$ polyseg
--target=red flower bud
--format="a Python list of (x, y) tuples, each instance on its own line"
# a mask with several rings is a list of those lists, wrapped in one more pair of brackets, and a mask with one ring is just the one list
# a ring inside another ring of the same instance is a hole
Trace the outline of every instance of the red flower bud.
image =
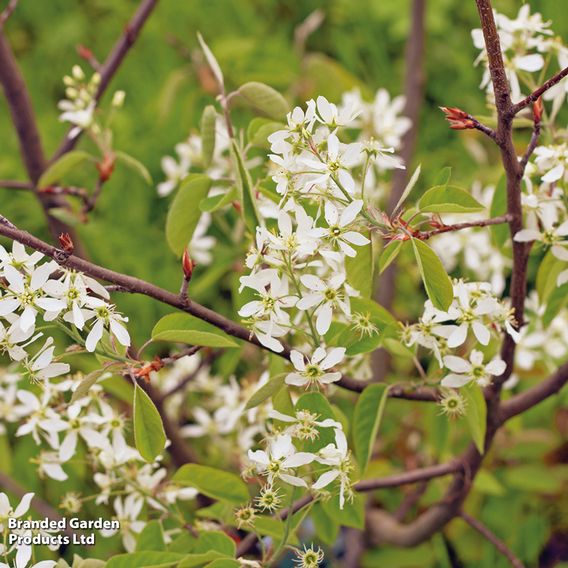
[(63, 251), (69, 254), (72, 254), (74, 250), (74, 244), (69, 234), (67, 233), (63, 233), (59, 235), (59, 240), (61, 247)]
[(475, 128), (475, 121), (471, 119), (469, 115), (464, 111), (458, 108), (454, 107), (439, 107), (446, 116), (445, 116), (449, 123), (451, 129), (460, 130), (471, 129)]
[(106, 182), (110, 178), (112, 174), (114, 169), (115, 160), (115, 156), (112, 152), (107, 154), (105, 154), (102, 161), (96, 164), (97, 169), (99, 172), (99, 177), (102, 182)]
[(538, 124), (539, 123), (541, 122), (542, 117), (544, 108), (543, 105), (542, 99), (543, 98), (539, 97), (536, 102), (533, 103), (533, 112), (534, 122)]
[(183, 252), (182, 263), (182, 267), (184, 275), (185, 280), (188, 281), (191, 279), (193, 271), (195, 264), (189, 255), (187, 249)]
[(81, 44), (77, 45), (76, 50), (79, 56), (84, 59), (88, 61), (93, 58), (93, 53), (90, 49), (85, 46)]

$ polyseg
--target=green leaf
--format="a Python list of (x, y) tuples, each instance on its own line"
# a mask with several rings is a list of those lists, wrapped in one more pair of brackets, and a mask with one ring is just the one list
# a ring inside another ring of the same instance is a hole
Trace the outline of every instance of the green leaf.
[(547, 304), (551, 295), (557, 288), (557, 280), (558, 276), (566, 267), (566, 263), (553, 255), (551, 249), (548, 250), (540, 264), (537, 272), (536, 283), (536, 289), (538, 294), (539, 300), (541, 304)]
[(568, 301), (568, 283), (555, 288), (547, 299), (545, 311), (542, 317), (543, 326), (548, 326), (566, 305)]
[(268, 137), (276, 131), (284, 129), (285, 125), (281, 122), (277, 122), (256, 116), (250, 123), (247, 130), (247, 139), (250, 144), (256, 147), (264, 149), (270, 149), (270, 144), (268, 141)]
[(210, 165), (214, 154), (216, 142), (216, 128), (217, 114), (214, 105), (207, 105), (202, 114), (200, 127), (202, 144), (202, 154), (203, 166), (206, 170)]
[(289, 111), (289, 105), (285, 98), (277, 91), (271, 87), (263, 83), (257, 82), (248, 82), (241, 86), (237, 91), (244, 100), (252, 107), (259, 112), (270, 118), (277, 120), (283, 120)]
[[(490, 217), (496, 217), (507, 214), (507, 203), (506, 180), (505, 176), (502, 176), (497, 185), (494, 192), (490, 208)], [(490, 225), (490, 230), (493, 241), (498, 248), (503, 247), (510, 235), (508, 224)]]
[(132, 156), (124, 152), (120, 151), (115, 151), (115, 156), (117, 160), (136, 173), (150, 186), (153, 182), (152, 178), (148, 170), (144, 165), (144, 164)]
[(106, 563), (106, 568), (141, 568), (153, 566), (162, 566), (173, 565), (183, 559), (185, 555), (176, 553), (160, 551), (145, 551), (143, 552), (137, 552), (129, 554), (121, 554), (113, 557)]
[(73, 403), (82, 398), (88, 394), (91, 388), (106, 371), (105, 367), (93, 371), (84, 377), (77, 388), (73, 393), (70, 402)]
[(231, 144), (231, 155), (237, 179), (237, 186), (242, 210), (242, 214), (250, 234), (254, 236), (256, 232), (256, 227), (260, 225), (260, 217), (257, 206), (254, 191), (250, 174), (245, 165), (243, 157), (237, 143), (233, 140)]
[(197, 33), (198, 40), (203, 51), (208, 64), (211, 70), (217, 81), (221, 91), (225, 90), (224, 89), (224, 79), (223, 74), (217, 60), (208, 46), (205, 42), (203, 38), (200, 33)]
[(384, 247), (380, 255), (379, 260), (379, 274), (382, 274), (388, 267), (397, 257), (403, 245), (403, 241), (399, 240), (393, 240)]
[(195, 464), (186, 464), (179, 469), (173, 477), (173, 482), (194, 487), (201, 493), (207, 496), (218, 500), (227, 501), (236, 504), (240, 504), (249, 500), (249, 493), (245, 483), (236, 474), (206, 466)]
[(148, 462), (153, 462), (158, 455), (165, 449), (166, 437), (162, 421), (159, 413), (154, 404), (146, 392), (140, 387), (136, 385), (134, 392), (133, 412), (134, 420), (134, 430), (135, 444), (137, 449), (143, 458)]
[(451, 178), (452, 168), (450, 167), (445, 167), (436, 175), (434, 186), (442, 186), (444, 187), (448, 185)]
[(339, 524), (332, 517), (327, 514), (320, 503), (316, 503), (312, 508), (310, 515), (313, 522), (316, 534), (321, 539), (323, 543), (329, 546), (333, 545), (336, 541), (339, 530)]
[(214, 212), (231, 203), (237, 199), (237, 191), (236, 187), (232, 187), (224, 194), (220, 194), (205, 198), (199, 203), (199, 207), (202, 212)]
[(462, 393), (466, 403), (466, 420), (473, 440), (480, 454), (484, 453), (486, 426), (487, 409), (485, 400), (482, 389), (475, 385), (469, 385), (459, 390), (461, 395)]
[[(373, 291), (373, 256), (372, 241), (361, 247), (357, 247), (357, 255), (354, 257), (345, 256), (345, 263), (347, 278), (347, 282), (354, 288), (360, 292), (363, 297), (370, 298)], [(371, 240), (370, 230), (365, 230), (360, 232)]]
[(238, 568), (242, 565), (237, 560), (231, 559), (227, 559), (221, 558), (214, 561), (206, 565), (206, 568)]
[(212, 550), (227, 556), (234, 556), (236, 552), (236, 546), (234, 540), (232, 539), (225, 533), (220, 531), (209, 531), (205, 532), (201, 532), (197, 540), (195, 547), (192, 552), (197, 553), (205, 553)]
[(157, 322), (152, 331), (152, 339), (155, 341), (166, 341), (211, 347), (232, 348), (239, 346), (231, 337), (215, 326), (190, 314), (176, 313), (167, 315), (162, 318)]
[(355, 455), (360, 467), (361, 475), (364, 475), (366, 469), (369, 461), (383, 415), (388, 395), (388, 385), (384, 384), (372, 384), (365, 388), (358, 399), (355, 409), (353, 424), (353, 436)]
[(224, 555), (216, 551), (212, 550), (204, 553), (193, 554), (189, 554), (184, 557), (178, 565), (177, 568), (192, 568), (204, 566), (206, 564), (217, 559), (221, 559), (224, 558)]
[(37, 185), (40, 188), (44, 188), (50, 186), (59, 181), (69, 172), (88, 160), (94, 161), (94, 157), (85, 151), (75, 150), (64, 154), (55, 162), (48, 167), (41, 176)]
[(164, 551), (166, 547), (165, 548), (164, 536), (161, 522), (157, 520), (153, 520), (148, 522), (138, 537), (137, 541), (136, 552), (147, 551)]
[(340, 525), (354, 528), (362, 530), (365, 525), (365, 498), (362, 494), (356, 493), (352, 502), (346, 501), (343, 511), (339, 506), (339, 499), (334, 497), (322, 503), (322, 507), (325, 513)]
[(426, 191), (420, 199), (418, 203), (418, 208), (421, 212), (444, 213), (467, 213), (481, 211), (486, 208), (474, 198), (466, 190), (453, 186), (435, 186)]
[(421, 169), (420, 164), (416, 169), (411, 178), (407, 184), (400, 197), (393, 211), (392, 217), (395, 217), (399, 209), (403, 204), (414, 187), (418, 179)]
[(205, 175), (199, 174), (190, 174), (183, 180), (179, 189), (170, 207), (166, 220), (166, 239), (171, 249), (176, 255), (181, 256), (181, 255), (190, 242), (201, 215), (201, 211), (197, 205), (200, 201), (206, 197), (211, 186), (211, 179)]
[(442, 264), (439, 258), (431, 248), (422, 241), (415, 239), (411, 239), (412, 244), (419, 270), (427, 293), (434, 306), (442, 311), (446, 311), (449, 307), (453, 299), (453, 287), (451, 281)]
[(284, 383), (287, 373), (281, 373), (272, 378), (255, 392), (248, 401), (244, 409), (245, 411), (256, 407), (275, 394), (281, 389)]

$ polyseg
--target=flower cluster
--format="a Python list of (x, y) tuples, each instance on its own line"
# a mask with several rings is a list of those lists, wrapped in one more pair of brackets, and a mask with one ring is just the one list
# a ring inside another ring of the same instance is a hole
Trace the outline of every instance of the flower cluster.
[[(523, 98), (522, 87), (523, 82), (531, 91), (536, 87), (531, 74), (542, 70), (546, 65), (546, 58), (553, 56), (557, 58), (560, 68), (565, 67), (568, 60), (568, 50), (554, 34), (550, 28), (551, 22), (544, 22), (540, 13), (531, 14), (529, 4), (524, 4), (520, 9), (516, 18), (511, 19), (501, 13), (495, 13), (495, 19), (499, 35), (508, 80), (511, 87), (511, 95), (513, 102), (517, 102)], [(476, 29), (472, 31), (472, 36), (475, 47), (481, 51), (476, 63), (483, 62), (486, 67), (481, 85), (493, 99), (492, 86), (488, 67), (487, 56), (482, 30)], [(560, 103), (566, 97), (565, 86), (547, 95), (551, 97), (561, 97)]]
[[(274, 410), (268, 415), (275, 421), (284, 424), (284, 428), (273, 426), (274, 432), (266, 438), (266, 450), (248, 450), (249, 466), (244, 473), (259, 475), (264, 479), (256, 505), (262, 510), (276, 510), (281, 504), (281, 497), (278, 486), (282, 484), (311, 489), (320, 492), (337, 480), (339, 485), (339, 505), (342, 510), (346, 500), (353, 497), (350, 476), (353, 468), (345, 434), (341, 424), (332, 418), (320, 420), (318, 415), (307, 410), (296, 410), (293, 417)], [(320, 439), (321, 432), (331, 428), (334, 433), (334, 441), (324, 445)], [(301, 451), (301, 446), (308, 442), (312, 444), (320, 440), (311, 451)], [(314, 477), (317, 474), (317, 480), (308, 484), (308, 480)]]
[(419, 345), (433, 352), (440, 366), (451, 370), (440, 383), (445, 387), (459, 387), (471, 382), (483, 387), (490, 384), (492, 376), (502, 375), (505, 370), (505, 363), (497, 358), (485, 364), (483, 352), (475, 349), (471, 351), (468, 360), (451, 354), (452, 349), (463, 348), (468, 338), (476, 344), (487, 347), (492, 337), (505, 331), (517, 342), (520, 336), (513, 326), (515, 322), (513, 313), (505, 302), (496, 298), (492, 293), (489, 283), (467, 283), (463, 281), (454, 281), (454, 300), (446, 312), (435, 308), (430, 301), (426, 301), (423, 315), (417, 323), (407, 326), (403, 331), (403, 339), (408, 346)]

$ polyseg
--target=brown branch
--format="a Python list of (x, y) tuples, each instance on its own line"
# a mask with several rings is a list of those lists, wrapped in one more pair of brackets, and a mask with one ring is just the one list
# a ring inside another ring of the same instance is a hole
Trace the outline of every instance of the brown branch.
[(535, 117), (532, 135), (526, 150), (520, 162), (520, 168), (523, 175), (527, 165), (530, 158), (537, 146), (540, 137), (541, 129), (541, 122), (539, 118)]
[(507, 558), (513, 568), (525, 568), (524, 565), (506, 545), (503, 541), (502, 541), (481, 522), (468, 514), (462, 511), (459, 516), (468, 524), (493, 545), (501, 554)]
[(4, 9), (0, 15), (0, 27), (2, 27), (11, 16), (17, 7), (19, 0), (10, 0), (8, 4), (5, 9)]
[[(120, 287), (122, 291), (140, 294), (150, 297), (158, 301), (195, 316), (217, 327), (229, 335), (253, 344), (263, 349), (270, 350), (262, 345), (251, 331), (216, 312), (196, 302), (186, 302), (176, 294), (141, 279), (113, 271), (73, 255), (63, 254), (61, 250), (47, 243), (25, 231), (19, 229), (5, 217), (0, 214), (0, 235), (19, 242), (33, 249), (41, 252), (67, 268), (71, 268), (90, 276)], [(412, 400), (437, 401), (436, 392), (431, 389), (423, 388), (412, 388), (407, 391), (401, 387), (395, 387), (390, 394), (393, 398), (402, 398)], [(336, 384), (344, 388), (360, 393), (369, 384), (344, 375)], [(283, 351), (275, 354), (290, 359), (290, 348), (286, 346)]]
[(429, 231), (418, 231), (413, 236), (421, 240), (426, 240), (441, 233), (453, 232), (475, 227), (483, 227), (507, 223), (510, 221), (511, 218), (508, 214), (492, 218), (453, 224), (451, 225), (444, 225)]
[[(20, 499), (29, 491), (24, 488), (20, 484), (5, 473), (0, 471), (0, 488), (13, 494)], [(58, 521), (64, 518), (46, 502), (36, 495), (32, 498), (31, 505), (41, 516)]]
[(0, 188), (15, 190), (33, 190), (33, 184), (26, 182), (14, 180), (0, 180)]
[(513, 105), (510, 111), (511, 115), (515, 115), (530, 104), (535, 102), (548, 90), (557, 84), (568, 75), (568, 67), (566, 67), (552, 77), (540, 87), (534, 91), (524, 99)]
[[(123, 33), (114, 46), (111, 52), (101, 67), (100, 72), (101, 80), (95, 98), (96, 102), (100, 100), (105, 92), (109, 84), (131, 48), (134, 44), (142, 28), (157, 4), (158, 0), (142, 0), (136, 12), (131, 20), (126, 26)], [(52, 162), (75, 147), (82, 134), (69, 138), (69, 131), (52, 158)]]
[(560, 367), (548, 378), (540, 382), (535, 386), (514, 396), (501, 404), (499, 416), (499, 421), (504, 422), (513, 417), (522, 413), (550, 397), (556, 394), (565, 386), (568, 381), (568, 362)]
[[(365, 492), (382, 489), (402, 486), (436, 478), (456, 473), (463, 469), (463, 465), (458, 459), (444, 464), (440, 464), (381, 478), (364, 480), (357, 483), (353, 487), (356, 492)], [(304, 495), (290, 507), (282, 510), (276, 517), (281, 520), (285, 520), (289, 515), (295, 513), (313, 501), (315, 499), (310, 495)], [(251, 533), (242, 540), (237, 549), (237, 557), (244, 555), (250, 550), (256, 541), (256, 535)]]

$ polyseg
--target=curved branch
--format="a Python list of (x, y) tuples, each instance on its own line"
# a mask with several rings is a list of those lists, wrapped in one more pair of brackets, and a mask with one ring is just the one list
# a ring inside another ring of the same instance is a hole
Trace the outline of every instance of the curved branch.
[(515, 115), (530, 104), (537, 101), (540, 96), (557, 84), (568, 75), (568, 67), (566, 67), (548, 80), (540, 87), (534, 91), (524, 99), (514, 105), (511, 110), (512, 114)]

